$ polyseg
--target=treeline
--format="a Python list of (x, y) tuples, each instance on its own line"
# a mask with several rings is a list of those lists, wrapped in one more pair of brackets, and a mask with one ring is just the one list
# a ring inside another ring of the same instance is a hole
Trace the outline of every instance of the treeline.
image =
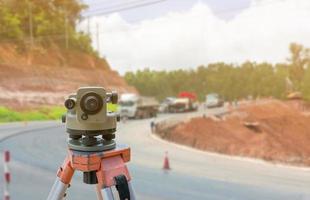
[(76, 24), (81, 18), (81, 11), (88, 7), (85, 5), (80, 3), (80, 1), (74, 0), (0, 0), (0, 42), (8, 42), (17, 44), (30, 46), (35, 44), (46, 45), (56, 44), (60, 46), (79, 50), (90, 53), (94, 53), (91, 45), (91, 41), (89, 36), (81, 32), (76, 31)]
[(289, 92), (299, 91), (303, 93), (304, 98), (310, 100), (310, 84), (309, 49), (305, 49), (302, 45), (296, 44), (291, 44), (290, 49), (291, 55), (287, 63), (276, 64), (264, 63), (246, 62), (240, 65), (236, 65), (223, 63), (216, 63), (205, 66), (200, 66), (194, 70), (156, 71), (147, 69), (133, 73), (129, 72), (124, 75), (127, 82), (137, 88), (141, 95), (154, 96), (160, 100), (168, 96), (175, 96), (182, 91), (188, 91), (195, 92), (200, 100), (204, 100), (206, 94), (211, 93), (216, 93), (220, 94), (227, 100), (233, 100), (250, 97), (254, 98), (261, 97), (268, 97), (272, 96), (278, 98), (285, 98)]

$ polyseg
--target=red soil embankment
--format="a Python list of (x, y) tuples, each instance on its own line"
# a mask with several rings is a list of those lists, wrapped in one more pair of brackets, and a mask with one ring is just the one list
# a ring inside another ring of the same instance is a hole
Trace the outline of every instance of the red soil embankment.
[(270, 161), (304, 165), (310, 165), (310, 117), (300, 111), (290, 104), (280, 101), (272, 100), (240, 107), (239, 109), (233, 111), (222, 119), (216, 120), (209, 118), (194, 118), (187, 122), (184, 122), (169, 128), (161, 128), (159, 123), (158, 130), (159, 136), (168, 140), (193, 147), (203, 150), (232, 155), (259, 158)]
[(91, 85), (102, 86), (110, 90), (116, 90), (119, 92), (136, 92), (135, 88), (128, 86), (124, 80), (117, 72), (112, 70), (105, 59), (100, 59), (94, 56), (79, 52), (60, 49), (56, 45), (47, 49), (40, 47), (35, 47), (34, 49), (21, 52), (18, 47), (11, 44), (0, 44), (0, 106), (6, 106), (17, 109), (21, 109), (29, 107), (34, 107), (42, 105), (62, 105), (65, 96), (72, 92), (76, 91), (77, 87)]

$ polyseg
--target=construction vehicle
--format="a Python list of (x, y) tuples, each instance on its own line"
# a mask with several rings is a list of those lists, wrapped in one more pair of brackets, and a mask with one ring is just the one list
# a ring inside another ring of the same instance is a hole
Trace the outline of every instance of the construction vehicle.
[(170, 103), (168, 108), (169, 112), (184, 112), (195, 111), (198, 109), (198, 105), (196, 101), (196, 94), (189, 92), (180, 92), (178, 96), (179, 97), (175, 99)]
[(122, 94), (120, 99), (119, 106), (119, 112), (121, 117), (132, 118), (140, 119), (152, 117), (156, 117), (158, 112), (159, 104), (157, 100), (155, 98), (151, 97), (146, 97), (140, 96), (136, 94), (129, 93), (127, 94)]
[(166, 97), (161, 103), (159, 107), (159, 112), (164, 113), (168, 113), (169, 111), (170, 104), (171, 105), (172, 105), (176, 98), (177, 97)]
[(220, 107), (224, 106), (224, 102), (223, 98), (219, 95), (215, 93), (211, 93), (211, 94), (206, 95), (206, 99), (205, 106), (207, 108), (213, 108)]

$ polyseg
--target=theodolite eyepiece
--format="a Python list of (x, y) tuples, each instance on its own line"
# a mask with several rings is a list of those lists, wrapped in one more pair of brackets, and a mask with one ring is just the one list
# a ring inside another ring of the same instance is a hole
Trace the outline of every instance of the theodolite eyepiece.
[[(107, 111), (107, 103), (117, 104), (118, 98), (118, 94), (115, 92), (108, 92), (102, 87), (82, 87), (75, 93), (70, 95), (65, 101), (65, 107), (68, 109), (64, 120), (62, 121), (66, 123), (66, 128), (70, 138), (68, 142), (69, 148), (76, 150), (89, 151), (93, 151), (110, 149), (115, 147), (115, 143), (113, 139), (115, 138), (116, 125), (118, 117), (116, 113)], [(103, 136), (100, 138), (96, 137), (98, 136)]]

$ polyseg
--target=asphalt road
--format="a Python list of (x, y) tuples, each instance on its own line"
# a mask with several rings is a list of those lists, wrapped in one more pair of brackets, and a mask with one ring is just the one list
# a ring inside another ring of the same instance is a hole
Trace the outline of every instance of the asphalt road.
[[(197, 151), (163, 141), (153, 137), (150, 132), (150, 119), (136, 120), (118, 124), (117, 142), (130, 145), (132, 149), (132, 160), (129, 165), (138, 199), (185, 200), (199, 199), (222, 200), (231, 200), (235, 199), (254, 200), (266, 199), (271, 200), (310, 200), (310, 169), (291, 167), (276, 165), (257, 160), (238, 158)], [(55, 173), (66, 155), (66, 139), (67, 135), (64, 130), (64, 126), (58, 122), (40, 122), (27, 124), (19, 123), (0, 125), (0, 149), (10, 149), (12, 156), (11, 168), (12, 174), (12, 183), (10, 189), (12, 200), (26, 200), (45, 199), (55, 178)], [(72, 185), (68, 191), (67, 199), (81, 200), (96, 199), (94, 187), (82, 183), (82, 173), (76, 172)], [(167, 173), (162, 170), (163, 159), (165, 151), (168, 151), (172, 170)], [(197, 114), (160, 115), (157, 120), (174, 117), (179, 118)], [(0, 193), (2, 193), (3, 180), (1, 178)], [(3, 171), (3, 165), (1, 161), (0, 170)], [(219, 113), (219, 109), (211, 112)]]

